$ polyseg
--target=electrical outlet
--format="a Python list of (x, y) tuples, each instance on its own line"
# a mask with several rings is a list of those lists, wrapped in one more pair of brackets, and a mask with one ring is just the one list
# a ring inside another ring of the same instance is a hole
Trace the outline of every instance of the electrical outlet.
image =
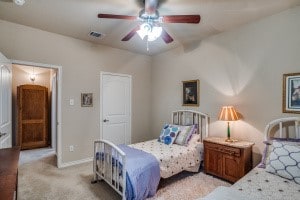
[(69, 146), (69, 151), (72, 152), (74, 151), (74, 146), (72, 145)]

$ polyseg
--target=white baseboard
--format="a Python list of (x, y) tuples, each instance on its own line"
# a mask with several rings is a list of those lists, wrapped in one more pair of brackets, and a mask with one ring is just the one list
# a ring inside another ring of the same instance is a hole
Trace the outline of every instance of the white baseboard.
[(73, 161), (65, 163), (61, 163), (58, 167), (59, 168), (63, 168), (72, 166), (84, 163), (93, 161), (93, 157), (89, 157), (91, 158), (88, 158), (80, 160)]

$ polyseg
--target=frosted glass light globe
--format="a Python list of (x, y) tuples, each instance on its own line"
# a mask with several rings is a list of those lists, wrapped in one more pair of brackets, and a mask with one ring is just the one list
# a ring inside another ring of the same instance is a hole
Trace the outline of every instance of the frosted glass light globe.
[(19, 6), (22, 6), (25, 2), (25, 0), (14, 0), (14, 3)]

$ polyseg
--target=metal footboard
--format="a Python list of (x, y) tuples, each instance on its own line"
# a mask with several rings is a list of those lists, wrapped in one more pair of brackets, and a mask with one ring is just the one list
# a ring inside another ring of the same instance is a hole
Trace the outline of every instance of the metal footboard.
[(124, 200), (126, 199), (125, 193), (126, 189), (126, 155), (122, 150), (112, 143), (108, 141), (104, 140), (94, 141), (94, 157), (93, 161), (94, 183), (100, 180), (103, 180), (111, 186), (115, 191), (121, 195)]

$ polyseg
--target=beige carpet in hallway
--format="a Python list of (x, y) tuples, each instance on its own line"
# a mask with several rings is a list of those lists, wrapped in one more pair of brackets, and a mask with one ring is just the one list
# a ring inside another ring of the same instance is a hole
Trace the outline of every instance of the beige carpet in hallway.
[[(19, 183), (18, 200), (25, 200), (89, 200), (97, 199), (108, 200), (116, 200), (121, 198), (116, 192), (103, 182), (95, 184), (90, 184), (92, 177), (92, 162), (62, 169), (55, 168), (55, 155), (51, 154), (43, 158), (22, 164), (19, 167)], [(198, 198), (204, 196), (218, 186), (229, 186), (230, 184), (207, 175), (201, 172), (202, 173), (182, 173), (169, 179), (162, 180), (160, 184), (159, 189), (155, 197), (151, 198), (151, 200), (157, 199), (158, 200), (177, 200), (188, 200)]]

